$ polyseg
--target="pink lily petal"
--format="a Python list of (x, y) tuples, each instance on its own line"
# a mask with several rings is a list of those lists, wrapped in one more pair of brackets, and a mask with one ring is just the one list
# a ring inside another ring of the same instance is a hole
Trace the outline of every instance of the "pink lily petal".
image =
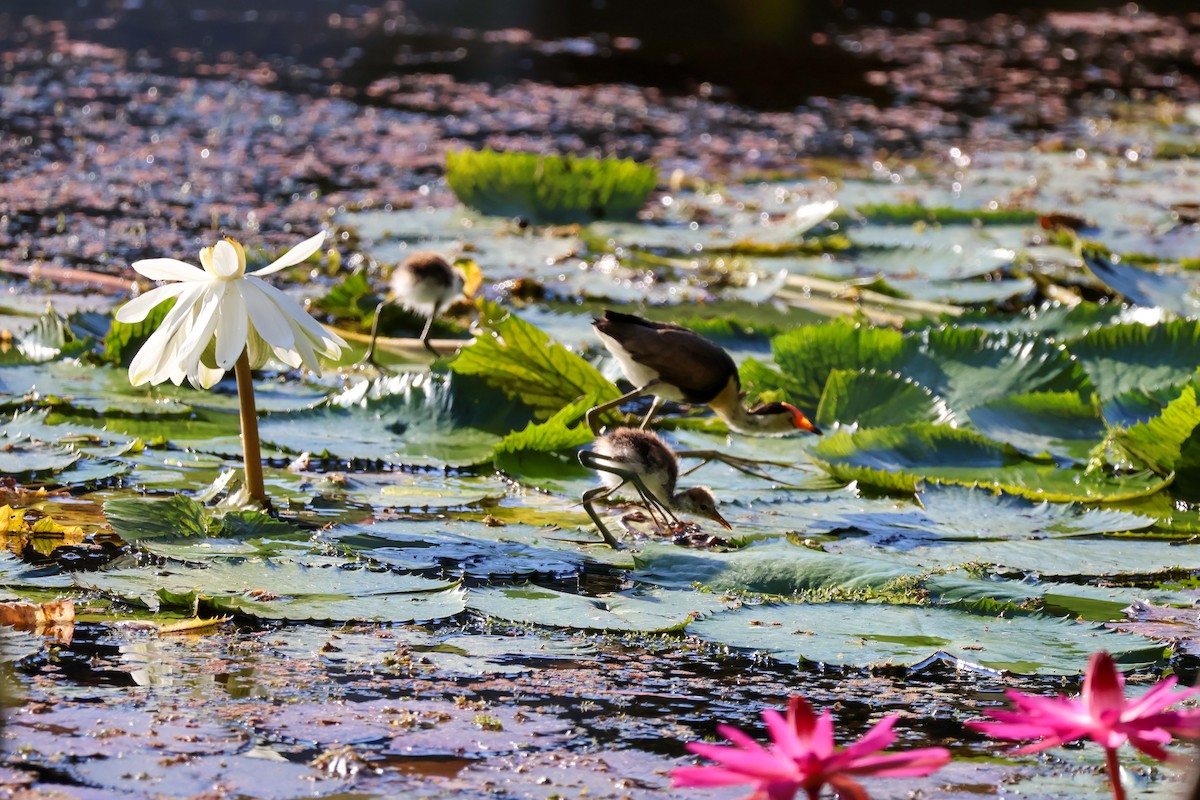
[(719, 733), (733, 743), (747, 750), (763, 752), (767, 752), (765, 748), (750, 736), (739, 729), (732, 726), (722, 724), (717, 727)]
[(927, 775), (939, 769), (951, 760), (951, 753), (946, 748), (932, 747), (897, 753), (892, 753), (858, 759), (853, 765), (843, 771), (849, 774), (870, 775), (881, 777), (903, 777)]
[(706, 757), (721, 764), (724, 768), (752, 776), (777, 778), (791, 775), (791, 765), (775, 758), (765, 751), (761, 753), (749, 753), (734, 747), (694, 742), (686, 746), (690, 752)]
[(1106, 652), (1102, 651), (1091, 655), (1083, 686), (1082, 696), (1085, 706), (1094, 719), (1111, 716), (1118, 719), (1125, 702), (1123, 676), (1117, 669), (1112, 657)]
[(711, 787), (737, 785), (753, 782), (755, 779), (742, 773), (728, 770), (718, 766), (687, 766), (674, 768), (670, 772), (673, 787)]

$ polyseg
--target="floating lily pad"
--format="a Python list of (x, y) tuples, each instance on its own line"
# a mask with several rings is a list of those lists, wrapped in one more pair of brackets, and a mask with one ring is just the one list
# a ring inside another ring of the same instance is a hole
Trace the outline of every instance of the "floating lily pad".
[(650, 633), (680, 630), (693, 616), (725, 607), (729, 604), (717, 595), (696, 592), (650, 589), (590, 597), (553, 590), (533, 585), (507, 587), (497, 586), (472, 589), (468, 598), (468, 608), (504, 620), (580, 630), (622, 631)]
[(265, 619), (304, 621), (362, 620), (400, 622), (449, 618), (463, 610), (463, 596), (452, 582), (425, 579), (316, 556), (301, 558), (212, 560), (200, 567), (181, 564), (155, 570), (128, 568), (92, 574), (79, 581), (85, 586), (154, 606), (163, 603), (186, 607), (198, 598), (217, 613), (230, 612)]
[(1125, 669), (1151, 665), (1163, 656), (1163, 646), (1139, 636), (1113, 634), (1101, 627), (1036, 615), (1003, 617), (979, 615), (946, 607), (893, 606), (840, 603), (808, 603), (749, 606), (696, 620), (686, 628), (690, 634), (725, 645), (764, 652), (781, 661), (865, 667), (881, 665), (912, 666), (940, 653), (964, 666), (980, 665), (984, 668), (1026, 674), (1076, 675), (1081, 672), (1092, 652), (1106, 649)]
[[(331, 399), (328, 404), (306, 411), (265, 417), (260, 423), (260, 434), (264, 441), (293, 453), (306, 452), (344, 459), (379, 461), (400, 465), (443, 464), (457, 466), (487, 462), (500, 436), (470, 424), (483, 413), (478, 400), (455, 390), (449, 379), (425, 373), (409, 373), (371, 383), (363, 380)], [(488, 418), (503, 417), (503, 410), (492, 406)]]
[(922, 480), (972, 486), (986, 486), (1039, 500), (1064, 501), (1117, 501), (1151, 494), (1167, 486), (1170, 479), (1147, 473), (1115, 474), (1105, 470), (1089, 471), (1062, 469), (1050, 458), (1030, 458), (1012, 447), (997, 443), (972, 432), (941, 426), (918, 424), (837, 434), (824, 439), (809, 452), (836, 478), (876, 486), (884, 490), (913, 492)]

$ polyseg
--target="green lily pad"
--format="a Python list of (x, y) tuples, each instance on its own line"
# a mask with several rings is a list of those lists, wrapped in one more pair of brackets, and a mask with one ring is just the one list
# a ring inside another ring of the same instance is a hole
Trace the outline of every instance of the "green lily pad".
[(922, 424), (835, 434), (822, 440), (809, 453), (834, 476), (845, 481), (857, 481), (889, 491), (914, 492), (922, 480), (972, 486), (984, 486), (1040, 500), (1101, 502), (1135, 498), (1161, 490), (1171, 480), (1148, 473), (1113, 474), (1105, 470), (1082, 471), (1059, 468), (1052, 458), (1030, 458), (1009, 445), (1003, 445), (966, 430)]
[(689, 634), (724, 645), (763, 652), (781, 661), (861, 667), (885, 665), (912, 666), (939, 654), (957, 665), (1026, 674), (1080, 675), (1093, 652), (1106, 649), (1125, 669), (1151, 665), (1163, 656), (1163, 646), (1140, 636), (1116, 634), (1101, 627), (1036, 615), (984, 616), (946, 607), (891, 606), (844, 603), (805, 603), (748, 606), (696, 620), (686, 627)]
[(1195, 375), (1200, 364), (1200, 320), (1173, 320), (1155, 325), (1125, 323), (1095, 328), (1067, 344), (1070, 353), (1082, 363), (1103, 402), (1131, 392), (1152, 392), (1159, 389), (1181, 386)]
[(578, 630), (588, 630), (656, 633), (681, 630), (694, 616), (727, 607), (729, 603), (716, 595), (697, 592), (654, 589), (636, 590), (588, 597), (527, 584), (516, 586), (492, 586), (470, 590), (467, 604), (472, 610), (505, 620)]
[(430, 580), (320, 556), (298, 558), (209, 560), (202, 566), (175, 564), (153, 570), (129, 568), (93, 573), (78, 579), (82, 586), (153, 606), (161, 605), (187, 608), (198, 600), (213, 613), (235, 613), (263, 619), (299, 621), (348, 621), (406, 622), (447, 619), (463, 609), (463, 596), (454, 582)]
[(1083, 398), (1076, 392), (1039, 392), (1004, 397), (970, 409), (968, 413), (971, 424), (984, 435), (993, 440), (1011, 445), (1027, 455), (1038, 456), (1048, 454), (1065, 463), (1083, 464), (1089, 459), (1091, 450), (1107, 435), (1107, 427), (1096, 404)]
[(884, 590), (895, 584), (899, 579), (918, 576), (921, 571), (887, 559), (857, 558), (832, 554), (819, 550), (776, 541), (747, 547), (731, 552), (698, 551), (658, 544), (647, 544), (638, 556), (636, 576), (641, 580), (666, 586), (681, 587), (697, 583), (718, 591), (742, 591), (783, 596), (809, 591), (830, 591), (855, 592)]
[[(264, 441), (292, 453), (307, 452), (348, 460), (377, 461), (397, 465), (471, 465), (487, 462), (500, 436), (470, 424), (486, 413), (479, 405), (484, 400), (457, 391), (451, 378), (424, 373), (407, 373), (373, 382), (362, 381), (330, 399), (328, 403), (314, 409), (286, 414), (271, 414), (260, 420), (260, 435)], [(493, 407), (486, 412), (487, 417), (504, 416), (504, 409)]]

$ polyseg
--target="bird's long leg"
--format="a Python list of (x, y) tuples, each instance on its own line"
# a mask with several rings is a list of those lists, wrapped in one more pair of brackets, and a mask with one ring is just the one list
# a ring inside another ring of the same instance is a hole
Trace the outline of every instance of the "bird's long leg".
[(593, 407), (586, 412), (585, 420), (595, 436), (600, 436), (599, 415), (619, 405), (627, 400), (637, 397), (649, 391), (661, 382), (656, 378), (643, 386), (635, 389), (614, 400)]
[[(578, 459), (583, 466), (594, 470), (607, 472), (619, 476), (623, 482), (631, 483), (634, 487), (655, 524), (666, 528), (668, 518), (678, 524), (678, 519), (671, 509), (661, 500), (651, 493), (639, 475), (629, 470), (616, 466), (604, 456), (593, 451), (581, 450), (578, 454)], [(664, 517), (660, 520), (655, 509), (663, 513)], [(610, 493), (620, 486), (609, 489)]]
[(611, 493), (612, 489), (603, 486), (585, 491), (582, 496), (582, 506), (606, 543), (613, 549), (622, 549), (622, 545), (610, 532), (593, 508), (593, 501)]
[(420, 336), (420, 340), (423, 346), (436, 357), (440, 357), (441, 354), (430, 344), (429, 339), (431, 329), (435, 318), (439, 312), (439, 307), (435, 304), (431, 310), (424, 327)]
[(360, 360), (359, 364), (368, 363), (375, 366), (379, 366), (375, 359), (375, 352), (381, 311), (388, 301), (386, 299), (378, 304), (375, 312), (371, 332), (370, 343), (364, 357)]
[(640, 425), (640, 429), (645, 430), (648, 426), (663, 403), (665, 401), (660, 396), (655, 396), (650, 409)]
[(714, 460), (722, 462), (745, 474), (773, 482), (778, 481), (772, 475), (754, 468), (759, 465), (764, 465), (788, 469), (797, 469), (796, 465), (777, 461), (754, 459), (747, 459), (734, 456), (715, 450), (690, 450), (686, 451), (676, 451), (676, 455), (681, 458), (699, 458), (702, 462), (681, 474), (688, 475)]

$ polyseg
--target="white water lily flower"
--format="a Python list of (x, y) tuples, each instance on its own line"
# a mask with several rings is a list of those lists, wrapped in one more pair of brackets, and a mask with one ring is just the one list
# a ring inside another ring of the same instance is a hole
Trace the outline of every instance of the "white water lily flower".
[(130, 364), (129, 377), (133, 386), (171, 381), (178, 385), (186, 378), (199, 389), (214, 386), (246, 349), (252, 369), (261, 367), (271, 355), (296, 369), (302, 364), (319, 373), (321, 356), (337, 360), (346, 342), (323, 328), (296, 301), (260, 278), (301, 262), (317, 251), (327, 235), (323, 232), (296, 245), (271, 264), (248, 274), (243, 246), (229, 238), (199, 251), (203, 269), (169, 257), (135, 261), (132, 268), (149, 279), (172, 282), (151, 290), (121, 307), (114, 316), (122, 323), (140, 323), (154, 307), (172, 297), (177, 301), (156, 331), (150, 336)]

